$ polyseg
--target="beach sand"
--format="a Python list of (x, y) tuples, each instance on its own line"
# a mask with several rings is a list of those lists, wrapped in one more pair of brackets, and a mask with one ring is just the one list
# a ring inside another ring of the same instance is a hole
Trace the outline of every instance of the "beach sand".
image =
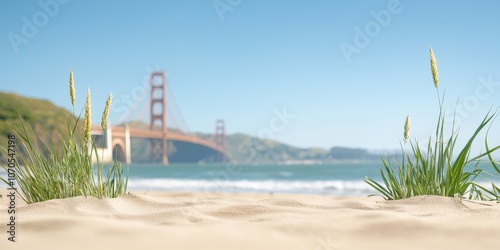
[(297, 249), (320, 250), (365, 249), (500, 249), (500, 204), (492, 202), (477, 202), (434, 196), (423, 196), (397, 201), (386, 201), (379, 197), (340, 197), (316, 195), (282, 194), (214, 194), (171, 192), (143, 192), (133, 191), (131, 195), (115, 199), (102, 199), (78, 197), (25, 205), (18, 197), (16, 211), (16, 243), (7, 241), (6, 225), (9, 221), (6, 192), (3, 188), (0, 215), (0, 249), (180, 249)]

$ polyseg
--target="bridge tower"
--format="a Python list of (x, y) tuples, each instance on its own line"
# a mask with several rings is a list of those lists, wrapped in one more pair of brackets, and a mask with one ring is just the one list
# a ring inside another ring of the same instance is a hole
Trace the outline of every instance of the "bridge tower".
[(216, 161), (223, 162), (227, 161), (225, 154), (227, 141), (226, 140), (225, 125), (224, 120), (220, 119), (216, 120), (216, 125), (215, 132), (212, 138), (216, 146), (224, 150), (224, 154), (220, 154), (219, 158)]
[(167, 114), (166, 91), (166, 80), (164, 71), (157, 71), (150, 74), (151, 93), (150, 106), (151, 117), (150, 126), (150, 130), (156, 130), (160, 129), (163, 133), (161, 139), (151, 139), (151, 162), (161, 162), (165, 165), (169, 164), (168, 163), (167, 146), (167, 122), (166, 118)]

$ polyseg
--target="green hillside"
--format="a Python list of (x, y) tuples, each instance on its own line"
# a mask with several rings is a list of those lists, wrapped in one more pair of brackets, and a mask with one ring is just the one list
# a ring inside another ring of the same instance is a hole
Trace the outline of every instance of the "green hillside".
[[(300, 148), (281, 143), (274, 140), (268, 140), (250, 136), (240, 133), (227, 135), (227, 150), (229, 155), (233, 161), (241, 163), (277, 163), (307, 161), (323, 161), (329, 159), (329, 154), (328, 150), (319, 148)], [(199, 136), (205, 138), (209, 138), (209, 135), (197, 134)]]
[[(17, 130), (22, 130), (21, 119), (23, 120), (32, 127), (36, 135), (40, 137), (43, 141), (48, 142), (49, 137), (53, 139), (56, 144), (59, 140), (59, 135), (66, 133), (67, 129), (68, 119), (74, 119), (74, 116), (66, 110), (58, 107), (48, 101), (24, 97), (11, 93), (0, 93), (0, 145), (5, 147), (7, 142), (7, 135), (14, 133), (14, 130), (8, 122), (10, 122)], [(17, 144), (21, 143), (21, 139), (17, 138)], [(17, 150), (20, 150), (19, 145)]]
[[(302, 148), (289, 145), (273, 140), (263, 139), (240, 133), (227, 135), (227, 151), (232, 160), (239, 163), (323, 163), (345, 161), (380, 161), (380, 155), (372, 154), (365, 149), (341, 147), (332, 147), (331, 149), (317, 148)], [(211, 135), (198, 133), (195, 135), (208, 140)]]

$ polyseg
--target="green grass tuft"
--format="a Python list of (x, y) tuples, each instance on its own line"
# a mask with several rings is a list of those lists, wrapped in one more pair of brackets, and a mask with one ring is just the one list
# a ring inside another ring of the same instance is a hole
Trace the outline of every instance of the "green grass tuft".
[[(80, 196), (91, 196), (99, 198), (113, 198), (125, 195), (127, 191), (128, 175), (124, 173), (124, 167), (116, 161), (111, 167), (106, 167), (98, 160), (93, 164), (92, 157), (98, 155), (97, 148), (90, 137), (89, 141), (82, 138), (88, 135), (83, 136), (77, 133), (81, 131), (79, 118), (75, 118), (74, 121), (68, 120), (66, 135), (59, 135), (58, 145), (55, 144), (53, 138), (49, 137), (48, 141), (39, 140), (32, 127), (20, 118), (20, 128), (9, 122), (17, 137), (17, 147), (21, 147), (19, 151), (26, 152), (17, 156), (17, 162), (15, 168), (18, 188), (17, 192), (23, 200), (29, 204), (54, 199), (59, 199)], [(70, 97), (73, 104), (75, 98), (70, 86)], [(6, 155), (7, 151), (5, 147), (0, 147), (1, 154)], [(1, 166), (7, 171), (8, 167), (5, 163)], [(6, 179), (0, 178), (4, 182), (10, 186), (10, 184)], [(103, 115), (103, 119), (107, 119), (107, 115)], [(89, 133), (85, 129), (83, 133)]]
[[(439, 114), (434, 138), (429, 138), (425, 148), (421, 148), (418, 142), (410, 142), (411, 154), (407, 154), (402, 145), (402, 160), (393, 162), (389, 159), (382, 159), (383, 167), (380, 171), (382, 184), (366, 176), (365, 182), (381, 194), (385, 199), (392, 200), (402, 199), (420, 195), (435, 195), (453, 197), (466, 197), (470, 199), (489, 200), (500, 200), (500, 188), (493, 183), (491, 188), (486, 188), (474, 182), (479, 177), (485, 177), (488, 173), (478, 167), (479, 162), (486, 158), (500, 176), (500, 168), (492, 157), (492, 153), (498, 150), (500, 146), (490, 148), (487, 142), (487, 133), (485, 139), (486, 152), (471, 157), (471, 148), (479, 133), (492, 123), (498, 112), (489, 112), (484, 118), (461, 150), (456, 151), (456, 143), (459, 134), (455, 127), (455, 120), (453, 123), (450, 136), (445, 138), (445, 116), (443, 112), (443, 102), (444, 96), (440, 96), (437, 81), (437, 68), (434, 55), (431, 48), (431, 69), (435, 87), (438, 95)], [(409, 133), (409, 126), (405, 126), (405, 136)], [(408, 138), (404, 137), (405, 144)], [(454, 152), (460, 152), (455, 156)]]

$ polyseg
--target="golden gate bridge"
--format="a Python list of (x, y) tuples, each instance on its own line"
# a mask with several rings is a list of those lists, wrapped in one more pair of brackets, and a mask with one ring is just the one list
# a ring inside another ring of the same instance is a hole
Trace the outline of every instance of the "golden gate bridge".
[(108, 126), (104, 132), (99, 124), (92, 127), (91, 133), (99, 152), (98, 156), (103, 163), (111, 163), (116, 160), (128, 164), (135, 162), (132, 158), (132, 142), (131, 138), (140, 138), (149, 140), (149, 162), (154, 163), (169, 164), (171, 157), (175, 159), (175, 154), (182, 153), (180, 152), (169, 153), (168, 147), (169, 143), (176, 142), (184, 145), (181, 149), (189, 152), (182, 152), (184, 154), (183, 161), (190, 161), (194, 162), (205, 161), (223, 162), (229, 160), (226, 150), (226, 144), (225, 125), (223, 120), (217, 120), (215, 130), (210, 139), (203, 139), (194, 135), (182, 133), (180, 130), (169, 130), (167, 126), (167, 83), (164, 71), (154, 71), (150, 73), (149, 82), (151, 89), (149, 104), (150, 110), (150, 118), (149, 129), (141, 128), (135, 128), (126, 123), (122, 126)]

